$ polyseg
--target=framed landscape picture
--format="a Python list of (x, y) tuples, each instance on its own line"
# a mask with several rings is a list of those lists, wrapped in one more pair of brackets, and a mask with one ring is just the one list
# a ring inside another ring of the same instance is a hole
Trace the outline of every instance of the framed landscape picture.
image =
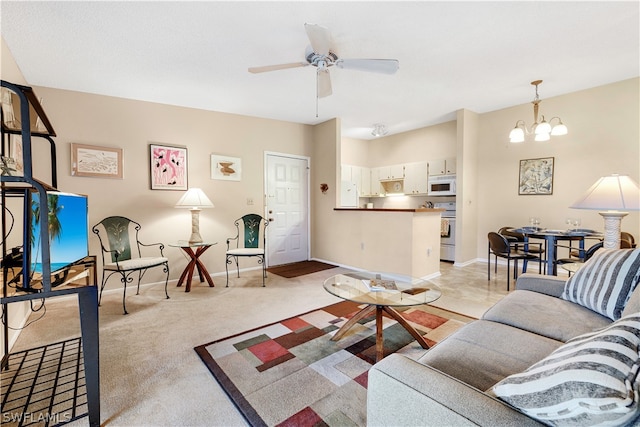
[(553, 191), (554, 157), (520, 160), (519, 175), (519, 195), (551, 195)]
[(151, 190), (179, 190), (183, 191), (188, 189), (187, 174), (188, 170), (187, 160), (187, 148), (182, 146), (173, 146), (157, 144), (149, 144), (150, 152), (150, 168)]
[(75, 143), (71, 143), (71, 175), (82, 177), (93, 177), (123, 179), (123, 149), (119, 148), (104, 147)]

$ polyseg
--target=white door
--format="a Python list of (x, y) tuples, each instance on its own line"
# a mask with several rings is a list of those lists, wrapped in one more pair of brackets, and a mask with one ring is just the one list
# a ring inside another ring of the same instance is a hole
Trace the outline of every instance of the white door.
[(267, 228), (267, 262), (268, 266), (285, 264), (307, 260), (309, 255), (309, 159), (305, 157), (299, 157), (282, 154), (266, 153), (266, 161), (266, 216), (270, 222)]

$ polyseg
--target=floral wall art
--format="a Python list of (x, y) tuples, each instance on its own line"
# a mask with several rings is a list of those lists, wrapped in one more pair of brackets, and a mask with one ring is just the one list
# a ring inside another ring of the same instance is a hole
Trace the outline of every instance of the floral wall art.
[(553, 191), (554, 157), (520, 160), (519, 185), (519, 195), (551, 195)]
[(150, 166), (151, 190), (187, 190), (187, 148), (179, 146), (172, 146), (156, 144), (150, 144)]

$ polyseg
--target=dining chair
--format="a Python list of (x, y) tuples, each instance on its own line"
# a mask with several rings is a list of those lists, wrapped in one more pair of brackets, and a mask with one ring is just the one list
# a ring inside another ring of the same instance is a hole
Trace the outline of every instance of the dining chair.
[[(92, 227), (92, 232), (97, 235), (100, 242), (103, 268), (101, 285), (98, 302), (99, 306), (103, 290), (110, 277), (115, 274), (120, 276), (120, 280), (123, 285), (123, 306), (124, 314), (128, 314), (125, 302), (127, 284), (133, 281), (132, 274), (137, 273), (137, 294), (139, 294), (140, 283), (142, 278), (149, 269), (160, 266), (165, 274), (165, 296), (169, 299), (167, 289), (169, 274), (169, 259), (163, 256), (164, 245), (160, 243), (144, 244), (139, 239), (139, 232), (142, 226), (135, 221), (121, 216), (111, 216), (104, 219)], [(143, 256), (143, 252), (150, 255), (152, 251), (154, 256)]]
[(490, 272), (491, 268), (490, 256), (493, 253), (495, 257), (495, 272), (497, 275), (497, 257), (507, 259), (507, 291), (510, 291), (510, 261), (514, 261), (513, 275), (514, 281), (518, 276), (518, 261), (522, 260), (539, 262), (539, 273), (542, 273), (542, 264), (539, 252), (542, 247), (542, 243), (537, 243), (527, 242), (530, 248), (538, 247), (538, 256), (534, 253), (518, 248), (523, 243), (515, 241), (510, 241), (507, 237), (496, 232), (488, 232), (488, 281), (492, 280)]
[[(542, 271), (546, 274), (546, 261), (545, 257), (546, 251), (546, 240), (543, 245), (537, 243), (530, 246), (528, 240), (523, 233), (517, 232), (515, 227), (506, 226), (499, 229), (498, 233), (506, 237), (508, 241), (522, 244), (522, 249), (526, 252), (540, 255), (538, 262), (543, 263)], [(523, 262), (523, 272), (526, 272), (529, 260), (525, 259)], [(520, 249), (520, 245), (516, 244), (515, 248)]]
[(229, 280), (228, 265), (235, 261), (237, 272), (237, 276), (239, 279), (239, 258), (248, 257), (256, 257), (262, 266), (262, 286), (265, 287), (265, 280), (267, 276), (266, 267), (266, 228), (269, 223), (265, 218), (257, 214), (248, 214), (234, 221), (236, 229), (236, 237), (227, 238), (226, 265), (226, 275), (227, 281), (226, 285), (228, 288)]
[[(604, 244), (603, 241), (600, 241), (581, 252), (580, 256), (577, 257), (561, 258), (555, 261), (557, 265), (570, 264), (577, 263), (581, 264), (585, 262), (590, 259), (597, 250), (602, 248)], [(568, 271), (569, 276), (571, 276), (571, 271)], [(558, 245), (556, 246), (562, 247), (562, 245)]]

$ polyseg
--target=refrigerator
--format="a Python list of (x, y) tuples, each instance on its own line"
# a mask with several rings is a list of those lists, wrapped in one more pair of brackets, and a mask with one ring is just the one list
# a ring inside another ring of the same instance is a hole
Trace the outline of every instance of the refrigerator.
[(347, 181), (341, 181), (341, 190), (340, 207), (358, 207), (358, 196), (357, 187), (354, 183)]

